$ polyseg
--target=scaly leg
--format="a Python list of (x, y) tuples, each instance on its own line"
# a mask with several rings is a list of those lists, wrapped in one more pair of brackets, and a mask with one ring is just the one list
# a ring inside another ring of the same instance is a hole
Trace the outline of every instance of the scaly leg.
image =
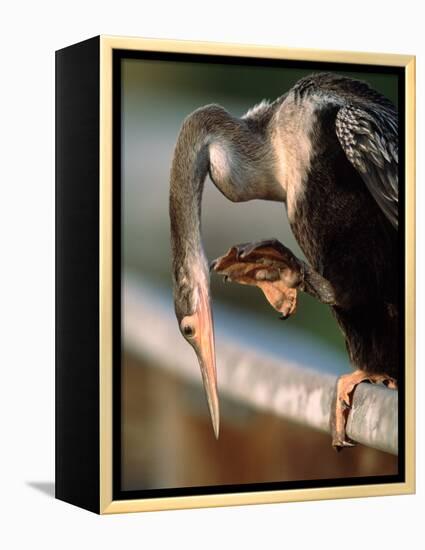
[(335, 450), (339, 451), (346, 447), (350, 447), (355, 446), (355, 442), (350, 439), (346, 433), (346, 425), (349, 412), (352, 406), (355, 388), (362, 382), (381, 383), (392, 389), (397, 389), (397, 381), (386, 374), (372, 374), (361, 370), (357, 370), (352, 373), (340, 376), (336, 385), (334, 401), (331, 412), (330, 423), (332, 438), (332, 444)]
[(297, 289), (305, 291), (327, 305), (336, 305), (336, 300), (331, 284), (304, 262), (296, 257), (289, 249), (275, 239), (269, 239), (255, 242), (239, 244), (230, 248), (227, 253), (212, 262), (210, 268), (217, 273), (224, 275), (225, 279), (248, 285), (257, 286), (262, 290), (270, 304), (281, 313), (281, 318), (285, 319), (296, 310)]

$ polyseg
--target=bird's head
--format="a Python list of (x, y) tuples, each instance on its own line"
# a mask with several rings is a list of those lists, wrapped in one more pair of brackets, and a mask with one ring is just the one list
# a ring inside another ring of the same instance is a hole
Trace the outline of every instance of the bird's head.
[(207, 264), (203, 254), (199, 254), (196, 258), (184, 260), (175, 270), (174, 281), (174, 306), (181, 334), (195, 351), (199, 363), (215, 435), (218, 439), (219, 429), (219, 407), (217, 387), (217, 379), (215, 358), (214, 329), (209, 287), (209, 276)]

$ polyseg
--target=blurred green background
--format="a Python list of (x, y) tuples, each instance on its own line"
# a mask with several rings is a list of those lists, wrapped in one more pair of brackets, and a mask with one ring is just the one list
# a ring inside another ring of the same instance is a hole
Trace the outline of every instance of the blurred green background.
[[(134, 489), (329, 477), (391, 473), (396, 466), (395, 458), (367, 449), (357, 449), (340, 458), (331, 450), (329, 437), (300, 428), (283, 421), (229, 404), (231, 413), (224, 417), (223, 435), (218, 443), (214, 440), (202, 394), (198, 388), (181, 389), (182, 383), (163, 373), (142, 358), (131, 357), (124, 349), (123, 364), (123, 489)], [(171, 309), (171, 265), (168, 208), (169, 171), (175, 142), (183, 119), (196, 108), (209, 103), (218, 103), (238, 117), (263, 99), (274, 100), (312, 70), (131, 59), (122, 60), (122, 153), (123, 211), (122, 221), (123, 271), (135, 274), (164, 293)], [(277, 316), (258, 289), (236, 285), (224, 285), (218, 277), (212, 277), (211, 288), (214, 304), (223, 303), (271, 334), (278, 334), (278, 330), (301, 337), (304, 345), (297, 352), (299, 362), (309, 364), (312, 355), (323, 350), (332, 354), (333, 360), (328, 366), (331, 372), (347, 371), (348, 366), (343, 339), (329, 309), (301, 293), (297, 313), (284, 323), (277, 322)], [(291, 233), (283, 204), (261, 201), (232, 204), (210, 182), (206, 181), (203, 203), (203, 239), (208, 259), (222, 255), (232, 244), (272, 237), (279, 239), (301, 257), (301, 253)], [(249, 450), (242, 455), (234, 448), (235, 438), (226, 438), (226, 421), (230, 426), (238, 414), (252, 419), (238, 424), (246, 449), (259, 444), (267, 426), (274, 426), (265, 451), (256, 468), (247, 467)], [(343, 72), (348, 76), (365, 80), (397, 104), (397, 75)], [(308, 465), (299, 460), (300, 453), (315, 452), (320, 448), (329, 465), (323, 471), (318, 460), (311, 460)], [(160, 395), (168, 387), (167, 410), (174, 410), (171, 417), (154, 397)], [(288, 432), (292, 434), (289, 448), (281, 443)], [(169, 432), (180, 433), (180, 444)], [(210, 463), (209, 468), (201, 468), (202, 459)], [(190, 441), (182, 452), (181, 439)], [(193, 412), (193, 400), (202, 404)], [(298, 468), (294, 466), (294, 458), (298, 457)], [(186, 396), (192, 391), (192, 400)], [(171, 453), (171, 460), (164, 460)]]

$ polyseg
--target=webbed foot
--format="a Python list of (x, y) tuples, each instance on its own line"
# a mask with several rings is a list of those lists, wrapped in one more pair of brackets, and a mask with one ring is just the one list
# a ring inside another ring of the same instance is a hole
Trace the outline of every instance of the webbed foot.
[(303, 264), (290, 250), (275, 239), (266, 240), (236, 245), (230, 248), (226, 254), (211, 262), (210, 269), (224, 276), (225, 280), (233, 281), (242, 284), (256, 286), (260, 288), (273, 308), (281, 313), (281, 318), (285, 319), (295, 312), (297, 300), (297, 288), (303, 285)]
[(346, 425), (349, 412), (352, 407), (354, 392), (358, 384), (363, 382), (376, 383), (382, 383), (392, 389), (397, 389), (397, 381), (392, 377), (384, 373), (378, 374), (372, 374), (361, 370), (357, 370), (352, 373), (343, 375), (339, 377), (336, 385), (330, 420), (330, 424), (332, 437), (332, 445), (338, 452), (346, 447), (351, 447), (357, 444), (349, 438), (346, 433)]

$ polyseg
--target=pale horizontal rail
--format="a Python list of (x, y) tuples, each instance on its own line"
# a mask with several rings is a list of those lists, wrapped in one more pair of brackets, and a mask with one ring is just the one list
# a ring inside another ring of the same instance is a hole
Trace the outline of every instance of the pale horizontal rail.
[[(219, 393), (261, 410), (273, 412), (278, 416), (329, 433), (329, 418), (334, 390), (337, 377), (286, 360), (269, 357), (255, 349), (255, 341), (249, 348), (235, 339), (216, 341)], [(123, 306), (124, 346), (135, 355), (153, 360), (156, 364), (198, 384), (202, 384), (199, 368), (194, 353), (181, 336), (172, 309), (159, 294), (133, 276), (125, 276), (123, 288)], [(353, 406), (348, 417), (347, 432), (352, 439), (367, 446), (396, 455), (398, 451), (398, 392), (378, 385), (360, 384), (355, 391)]]

